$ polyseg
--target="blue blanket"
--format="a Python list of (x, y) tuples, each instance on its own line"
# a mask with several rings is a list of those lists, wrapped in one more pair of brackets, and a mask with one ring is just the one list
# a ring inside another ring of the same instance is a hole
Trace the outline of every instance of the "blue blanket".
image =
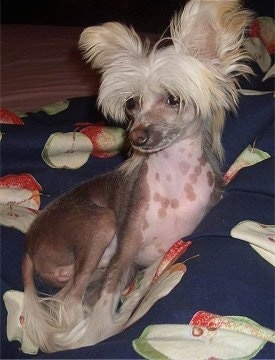
[[(274, 92), (258, 94), (241, 95), (237, 115), (228, 114), (222, 140), (225, 151), (224, 174), (248, 146), (268, 154), (267, 158), (250, 166), (243, 167), (226, 186), (223, 198), (207, 215), (195, 231), (186, 240), (192, 240), (192, 245), (188, 251), (188, 257), (199, 254), (199, 256), (188, 263), (188, 271), (171, 293), (157, 302), (145, 316), (125, 331), (94, 346), (51, 354), (38, 353), (37, 358), (140, 358), (132, 346), (132, 341), (137, 338), (149, 324), (186, 324), (199, 309), (222, 315), (234, 315), (245, 316), (270, 329), (274, 329), (274, 268), (246, 242), (232, 238), (231, 229), (244, 220), (249, 220), (264, 224), (274, 224)], [(91, 155), (76, 168), (72, 169), (50, 166), (45, 155), (45, 145), (52, 134), (78, 132), (82, 128), (102, 120), (95, 103), (96, 98), (75, 98), (35, 113), (26, 113), (18, 119), (9, 112), (5, 112), (3, 116), (10, 119), (10, 124), (3, 124), (1, 129), (2, 137), (0, 189), (27, 189), (32, 192), (34, 201), (42, 208), (50, 201), (75, 185), (94, 176), (113, 169), (125, 159), (125, 155), (122, 151), (115, 155), (111, 154), (100, 157)], [(1, 226), (1, 293), (11, 289), (22, 291), (21, 264), (24, 248), (24, 233), (13, 227)], [(19, 342), (8, 342), (6, 335), (6, 310), (2, 300), (1, 319), (1, 358), (27, 358), (31, 356), (21, 353)], [(255, 357), (259, 359), (274, 359), (274, 344), (268, 343)], [(259, 89), (261, 83), (257, 77), (257, 83), (245, 83), (246, 87)], [(270, 84), (267, 90), (273, 90)], [(40, 155), (44, 150), (44, 158)]]

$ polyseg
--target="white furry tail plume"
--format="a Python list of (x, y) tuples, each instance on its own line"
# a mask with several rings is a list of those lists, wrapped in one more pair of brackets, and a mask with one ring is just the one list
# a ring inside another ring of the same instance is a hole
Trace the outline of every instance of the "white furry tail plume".
[[(114, 294), (103, 291), (102, 295), (92, 309), (77, 309), (78, 304), (72, 304), (70, 310), (64, 308), (62, 302), (50, 297), (46, 298), (40, 297), (36, 294), (35, 290), (30, 283), (25, 290), (24, 312), (25, 326), (28, 337), (44, 352), (52, 352), (92, 345), (120, 332), (129, 326), (131, 322), (131, 316), (150, 287), (155, 274), (161, 260), (157, 260), (148, 268), (144, 271), (144, 275), (139, 288), (130, 295), (121, 306), (119, 310), (114, 309), (114, 304), (119, 303), (120, 293)], [(69, 322), (64, 321), (69, 312), (75, 314), (73, 321)], [(51, 302), (51, 307), (47, 306), (47, 302)], [(52, 306), (55, 301), (56, 307)], [(57, 309), (54, 314), (53, 309)]]

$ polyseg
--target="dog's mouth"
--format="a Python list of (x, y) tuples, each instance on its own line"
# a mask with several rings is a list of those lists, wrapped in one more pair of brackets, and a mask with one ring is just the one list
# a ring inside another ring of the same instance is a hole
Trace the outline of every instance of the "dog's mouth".
[(134, 129), (129, 132), (129, 140), (133, 148), (134, 149), (142, 153), (152, 153), (157, 152), (164, 149), (168, 147), (176, 141), (177, 141), (181, 134), (180, 132), (167, 132), (163, 133), (162, 131), (156, 131), (156, 129), (151, 129), (153, 128), (149, 126), (145, 128), (140, 128)]
[(160, 146), (153, 147), (145, 146), (136, 146), (132, 144), (132, 148), (141, 153), (145, 153), (149, 154), (150, 153), (154, 153), (163, 150), (171, 145), (171, 143), (168, 143), (168, 144)]

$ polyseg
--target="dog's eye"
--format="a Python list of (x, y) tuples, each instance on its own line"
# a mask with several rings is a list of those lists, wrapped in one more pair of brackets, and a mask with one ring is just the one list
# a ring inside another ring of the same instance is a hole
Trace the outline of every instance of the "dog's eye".
[(172, 107), (178, 107), (180, 104), (180, 100), (179, 98), (172, 95), (170, 95), (167, 99), (167, 104)]
[(134, 98), (130, 98), (126, 101), (125, 106), (127, 111), (131, 111), (135, 108), (136, 104), (136, 102)]

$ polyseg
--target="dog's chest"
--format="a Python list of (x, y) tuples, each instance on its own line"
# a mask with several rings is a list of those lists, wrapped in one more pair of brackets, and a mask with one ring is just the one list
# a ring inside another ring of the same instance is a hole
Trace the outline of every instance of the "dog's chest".
[(173, 146), (173, 149), (164, 150), (149, 157), (148, 164), (148, 171), (146, 175), (146, 180), (150, 194), (146, 210), (143, 217), (142, 224), (142, 237), (143, 243), (136, 258), (136, 262), (142, 265), (147, 265), (166, 252), (173, 243), (182, 237), (190, 234), (198, 224), (206, 213), (214, 187), (214, 175), (209, 163), (207, 162), (199, 149), (196, 152), (196, 147), (184, 147), (179, 144)]

